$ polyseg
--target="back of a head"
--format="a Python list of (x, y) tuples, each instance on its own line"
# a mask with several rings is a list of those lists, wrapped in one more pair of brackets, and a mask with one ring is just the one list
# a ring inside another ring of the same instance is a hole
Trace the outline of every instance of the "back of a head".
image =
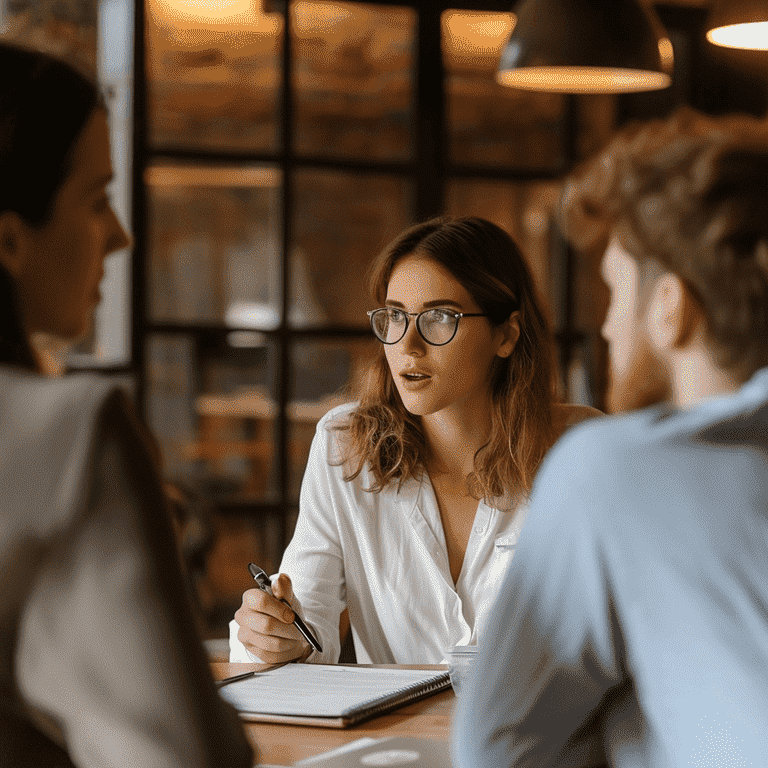
[(684, 107), (667, 119), (629, 125), (618, 133), (603, 152), (579, 169), (565, 186), (562, 207), (565, 233), (579, 247), (586, 249), (603, 248), (612, 234), (641, 264), (649, 259), (681, 277), (702, 308), (707, 322), (708, 339), (716, 364), (744, 379), (768, 363), (768, 123), (745, 115), (710, 117)]
[[(30, 226), (42, 227), (51, 216), (57, 193), (71, 170), (71, 156), (78, 137), (95, 109), (103, 103), (93, 82), (70, 65), (48, 54), (0, 40), (0, 215), (8, 211), (16, 213)], [(35, 369), (36, 364), (22, 325), (13, 279), (4, 266), (0, 263), (0, 361)]]

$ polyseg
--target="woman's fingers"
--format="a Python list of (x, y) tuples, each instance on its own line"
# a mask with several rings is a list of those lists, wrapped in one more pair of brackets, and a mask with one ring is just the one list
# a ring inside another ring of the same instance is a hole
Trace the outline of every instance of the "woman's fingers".
[[(279, 599), (284, 600), (289, 603), (293, 602), (294, 597), (292, 589), (292, 584), (290, 578), (287, 574), (281, 573), (272, 585), (272, 590), (275, 597)], [(294, 620), (292, 616), (291, 621)]]
[(291, 607), (283, 603), (278, 596), (273, 596), (259, 589), (252, 589), (246, 591), (243, 596), (243, 606), (251, 609), (256, 612), (263, 613), (281, 621), (290, 623), (294, 620), (294, 615)]
[[(292, 660), (304, 655), (306, 642), (292, 623), (294, 616), (293, 611), (278, 599), (258, 589), (252, 589), (244, 592), (242, 604), (234, 616), (239, 626), (238, 639), (253, 653), (267, 663), (275, 663)], [(290, 580), (287, 588), (290, 592)]]
[[(305, 643), (303, 638), (288, 637), (272, 634), (265, 634), (251, 629), (246, 625), (240, 624), (238, 631), (238, 638), (243, 645), (265, 663), (277, 663), (294, 660), (304, 655), (305, 651)], [(297, 631), (289, 625), (285, 625), (290, 630)]]

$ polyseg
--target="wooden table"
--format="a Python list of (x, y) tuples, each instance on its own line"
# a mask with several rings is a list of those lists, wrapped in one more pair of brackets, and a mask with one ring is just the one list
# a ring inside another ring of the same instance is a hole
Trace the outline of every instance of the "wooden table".
[[(412, 736), (447, 741), (450, 736), (451, 717), (455, 696), (449, 689), (350, 728), (338, 729), (248, 722), (244, 723), (248, 736), (258, 749), (260, 763), (277, 765), (291, 765), (296, 761), (339, 747), (349, 742), (365, 737), (380, 738), (395, 736)], [(256, 664), (238, 664), (214, 662), (212, 666), (214, 677), (219, 679), (257, 668)], [(409, 665), (405, 668), (430, 669), (448, 669), (439, 665)], [(391, 665), (372, 665), (386, 667)]]

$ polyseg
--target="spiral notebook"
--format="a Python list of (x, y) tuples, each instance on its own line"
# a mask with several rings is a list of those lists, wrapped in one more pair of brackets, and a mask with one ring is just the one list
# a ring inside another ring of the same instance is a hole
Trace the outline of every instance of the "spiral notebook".
[(350, 726), (450, 687), (448, 671), (432, 670), (376, 668), (350, 665), (289, 664), (278, 668), (260, 671), (249, 677), (232, 682), (218, 690), (222, 698), (234, 707), (243, 719), (253, 721), (288, 723), (339, 728)]

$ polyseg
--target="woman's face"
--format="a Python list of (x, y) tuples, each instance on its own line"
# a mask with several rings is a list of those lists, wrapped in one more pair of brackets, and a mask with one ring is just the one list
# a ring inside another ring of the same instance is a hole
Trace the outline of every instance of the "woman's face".
[[(410, 317), (406, 333), (400, 342), (384, 345), (386, 358), (405, 408), (415, 415), (426, 416), (448, 409), (470, 416), (474, 413), (479, 415), (489, 402), (490, 368), (496, 356), (507, 357), (512, 352), (519, 334), (517, 319), (514, 315), (510, 322), (495, 328), (486, 317), (460, 318), (455, 337), (444, 346), (433, 346), (424, 341), (417, 331), (415, 317)], [(443, 267), (432, 259), (417, 254), (407, 256), (397, 263), (391, 274), (387, 290), (386, 305), (412, 313), (437, 307), (465, 313), (478, 313), (482, 311), (466, 289)]]
[(106, 190), (113, 174), (110, 153), (107, 117), (103, 109), (96, 109), (84, 127), (74, 148), (70, 172), (56, 195), (51, 218), (41, 228), (23, 224), (21, 237), (24, 256), (16, 275), (27, 332), (43, 332), (69, 339), (80, 337), (88, 330), (93, 309), (100, 300), (99, 285), (104, 274), (103, 263), (107, 255), (130, 244), (129, 239), (113, 210)]

